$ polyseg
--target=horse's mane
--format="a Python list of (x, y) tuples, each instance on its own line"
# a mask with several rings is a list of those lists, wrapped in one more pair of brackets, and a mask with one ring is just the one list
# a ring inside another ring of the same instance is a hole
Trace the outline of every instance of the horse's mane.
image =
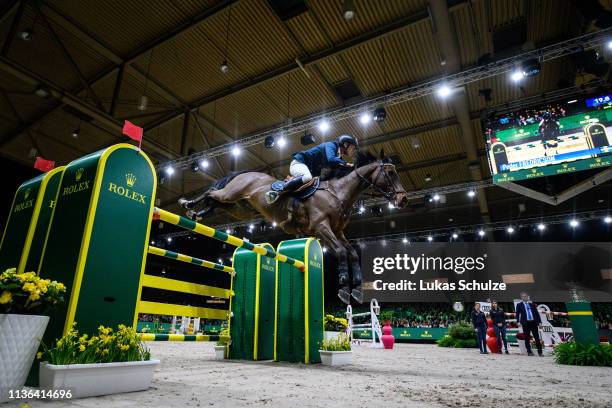
[(335, 178), (341, 178), (351, 173), (354, 169), (370, 164), (378, 160), (376, 156), (369, 151), (358, 151), (354, 162), (356, 167), (352, 168), (339, 168), (331, 170), (328, 175), (322, 176), (321, 180), (327, 180)]

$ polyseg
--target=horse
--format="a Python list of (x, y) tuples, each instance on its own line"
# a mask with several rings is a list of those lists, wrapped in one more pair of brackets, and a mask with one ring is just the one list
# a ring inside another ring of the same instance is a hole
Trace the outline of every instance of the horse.
[[(188, 210), (186, 215), (197, 218), (210, 214), (216, 209), (220, 209), (240, 220), (249, 220), (259, 214), (270, 222), (276, 222), (287, 234), (318, 237), (337, 257), (340, 289), (338, 295), (344, 303), (349, 304), (351, 296), (358, 304), (363, 302), (361, 269), (359, 256), (343, 233), (348, 223), (355, 204), (363, 192), (371, 187), (399, 208), (404, 207), (408, 201), (407, 193), (402, 185), (394, 165), (381, 151), (378, 160), (372, 153), (358, 153), (354, 167), (340, 172), (336, 177), (322, 181), (313, 195), (304, 200), (299, 200), (288, 194), (281, 195), (274, 203), (269, 204), (264, 196), (276, 179), (265, 173), (244, 171), (233, 174), (217, 181), (210, 188), (191, 200), (183, 198), (179, 199), (179, 205)], [(203, 203), (204, 210), (195, 211), (196, 205)], [(349, 264), (352, 275), (352, 283), (349, 275)]]

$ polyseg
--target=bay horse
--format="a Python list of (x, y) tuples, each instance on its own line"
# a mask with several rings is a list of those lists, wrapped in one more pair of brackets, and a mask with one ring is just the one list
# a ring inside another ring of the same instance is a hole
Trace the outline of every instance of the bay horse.
[[(351, 295), (359, 304), (364, 300), (361, 287), (362, 279), (359, 256), (343, 233), (348, 223), (355, 204), (363, 192), (370, 187), (390, 201), (397, 207), (404, 207), (408, 202), (407, 193), (401, 183), (394, 165), (386, 158), (382, 150), (378, 159), (370, 153), (358, 153), (355, 167), (342, 171), (337, 177), (322, 181), (314, 194), (306, 199), (299, 202), (288, 194), (282, 195), (271, 205), (266, 200), (265, 195), (271, 188), (271, 184), (277, 180), (266, 173), (254, 172), (242, 172), (228, 176), (215, 182), (212, 187), (190, 200), (183, 198), (179, 199), (179, 205), (187, 209), (187, 215), (198, 219), (216, 209), (221, 209), (240, 220), (249, 220), (260, 214), (270, 222), (276, 222), (287, 234), (318, 237), (337, 257), (340, 289), (338, 295), (344, 303), (350, 303)], [(204, 210), (195, 211), (197, 204), (204, 205)], [(349, 276), (349, 264), (352, 275), (352, 286)]]

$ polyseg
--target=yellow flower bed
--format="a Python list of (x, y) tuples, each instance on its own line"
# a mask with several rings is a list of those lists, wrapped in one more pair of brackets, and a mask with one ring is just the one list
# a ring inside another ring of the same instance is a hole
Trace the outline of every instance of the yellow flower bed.
[(33, 314), (45, 314), (51, 308), (64, 301), (64, 295), (66, 291), (64, 284), (41, 278), (34, 272), (17, 273), (15, 268), (11, 268), (0, 274), (0, 313)]

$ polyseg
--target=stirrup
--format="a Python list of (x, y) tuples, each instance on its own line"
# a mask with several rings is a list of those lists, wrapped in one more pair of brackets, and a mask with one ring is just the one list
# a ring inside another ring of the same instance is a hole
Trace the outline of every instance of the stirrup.
[(349, 303), (350, 305), (350, 300), (351, 296), (348, 291), (350, 289), (347, 287), (341, 287), (338, 292), (338, 296), (341, 300), (344, 303), (348, 305)]
[(269, 191), (265, 193), (265, 197), (267, 204), (272, 204), (275, 202), (276, 202), (280, 195), (279, 192), (275, 191)]

